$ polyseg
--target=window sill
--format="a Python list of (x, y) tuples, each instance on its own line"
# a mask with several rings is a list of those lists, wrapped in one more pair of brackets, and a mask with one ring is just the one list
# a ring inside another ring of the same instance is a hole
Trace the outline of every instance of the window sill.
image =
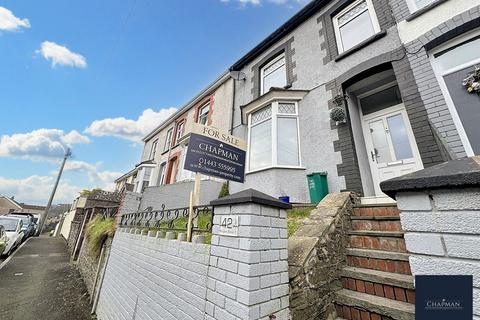
[(306, 170), (306, 168), (301, 166), (270, 166), (268, 167), (267, 167), (250, 171), (246, 172), (245, 175), (253, 174), (265, 171), (277, 169), (281, 169), (300, 170)]
[(405, 20), (408, 22), (418, 17), (437, 6), (449, 0), (437, 0), (422, 8), (415, 11), (408, 16)]
[(337, 56), (333, 61), (337, 62), (354, 53), (365, 47), (375, 41), (385, 36), (387, 32), (384, 30), (379, 32), (367, 39), (355, 46), (346, 51), (345, 51)]

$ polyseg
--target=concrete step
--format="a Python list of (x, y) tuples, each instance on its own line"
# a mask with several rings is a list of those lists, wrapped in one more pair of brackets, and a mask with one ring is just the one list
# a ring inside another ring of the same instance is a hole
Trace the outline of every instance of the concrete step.
[(402, 234), (398, 232), (394, 232), (370, 231), (350, 231), (349, 241), (350, 247), (355, 248), (359, 248), (377, 250), (381, 250), (397, 252), (406, 252), (406, 246), (405, 241)]
[(374, 283), (378, 283), (385, 284), (396, 287), (399, 287), (407, 289), (414, 289), (414, 277), (410, 275), (406, 275), (363, 268), (351, 267), (346, 267), (341, 270), (341, 276), (370, 282)]
[(382, 319), (377, 317), (379, 316), (388, 317), (395, 320), (415, 320), (415, 308), (413, 304), (403, 302), (349, 290), (341, 289), (335, 293), (336, 310), (338, 315), (347, 319), (363, 319), (362, 317), (369, 319)]
[(404, 232), (400, 231), (385, 231), (365, 230), (354, 230), (347, 232), (350, 235), (360, 236), (381, 237), (388, 237), (403, 238), (404, 236)]
[(408, 260), (408, 254), (396, 252), (391, 252), (379, 250), (373, 250), (353, 248), (347, 248), (347, 262), (348, 266), (370, 269), (381, 271), (404, 274), (410, 275), (411, 273), (410, 266)]
[(399, 216), (399, 211), (396, 205), (389, 205), (384, 204), (380, 205), (358, 205), (354, 206), (353, 211), (353, 215), (356, 216)]
[(404, 302), (415, 303), (415, 292), (413, 286), (413, 276), (400, 274), (369, 269), (353, 267), (346, 267), (341, 272), (341, 277), (342, 287), (350, 290)]

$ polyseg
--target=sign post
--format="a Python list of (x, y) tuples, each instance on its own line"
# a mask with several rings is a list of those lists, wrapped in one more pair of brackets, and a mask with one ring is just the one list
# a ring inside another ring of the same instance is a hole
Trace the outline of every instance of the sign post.
[(246, 151), (246, 142), (227, 133), (214, 128), (194, 123), (189, 140), (187, 152), (183, 169), (196, 172), (194, 189), (190, 195), (189, 216), (187, 230), (187, 241), (191, 241), (193, 226), (195, 222), (193, 221), (194, 207), (199, 205), (201, 174), (217, 177), (227, 180), (244, 183)]

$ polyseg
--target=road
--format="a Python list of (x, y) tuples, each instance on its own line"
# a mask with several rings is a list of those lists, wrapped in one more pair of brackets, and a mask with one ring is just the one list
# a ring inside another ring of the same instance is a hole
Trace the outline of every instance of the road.
[(91, 319), (89, 303), (86, 288), (78, 272), (71, 263), (64, 240), (60, 238), (53, 238), (46, 236), (30, 238), (25, 245), (19, 249), (0, 271), (0, 319), (5, 320), (63, 320), (67, 319), (84, 320)]

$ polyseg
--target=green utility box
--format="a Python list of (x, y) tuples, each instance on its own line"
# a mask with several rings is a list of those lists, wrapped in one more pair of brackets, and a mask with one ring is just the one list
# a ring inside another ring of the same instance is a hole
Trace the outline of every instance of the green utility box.
[(307, 174), (307, 178), (309, 190), (310, 195), (311, 203), (318, 204), (328, 193), (327, 172), (313, 172), (315, 173)]

